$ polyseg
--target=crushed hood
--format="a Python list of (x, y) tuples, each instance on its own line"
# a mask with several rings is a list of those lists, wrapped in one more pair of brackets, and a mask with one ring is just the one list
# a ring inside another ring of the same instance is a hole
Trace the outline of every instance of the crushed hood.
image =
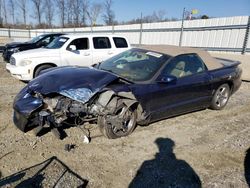
[(108, 72), (93, 68), (77, 67), (65, 67), (63, 68), (53, 69), (43, 74), (29, 82), (28, 86), (29, 90), (41, 93), (41, 94), (46, 95), (52, 93), (59, 93), (75, 100), (77, 100), (74, 94), (74, 89), (78, 93), (82, 91), (87, 91), (85, 97), (79, 98), (79, 101), (84, 102), (90, 99), (93, 95), (118, 78), (118, 76)]

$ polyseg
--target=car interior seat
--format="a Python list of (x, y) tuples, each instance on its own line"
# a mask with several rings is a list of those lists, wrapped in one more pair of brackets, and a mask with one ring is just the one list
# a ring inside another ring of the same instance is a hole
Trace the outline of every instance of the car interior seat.
[(177, 62), (174, 68), (170, 73), (170, 75), (172, 75), (178, 78), (184, 76), (185, 74), (185, 62), (184, 61), (180, 61), (178, 62)]
[(190, 75), (198, 73), (203, 71), (202, 65), (193, 59), (191, 57), (190, 59), (189, 63), (190, 62), (188, 66), (186, 66), (185, 74), (188, 75)]

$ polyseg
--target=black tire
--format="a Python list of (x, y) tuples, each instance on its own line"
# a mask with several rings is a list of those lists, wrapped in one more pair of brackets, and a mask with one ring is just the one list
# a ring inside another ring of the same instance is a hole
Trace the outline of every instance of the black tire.
[(51, 65), (45, 64), (47, 65), (42, 65), (40, 66), (35, 70), (34, 77), (35, 78), (41, 74), (39, 73), (43, 70), (48, 69), (54, 67)]
[(219, 86), (214, 94), (211, 104), (210, 108), (214, 110), (219, 110), (223, 109), (226, 105), (229, 99), (230, 95), (230, 88), (228, 84), (223, 84)]
[(108, 121), (109, 117), (107, 116), (99, 116), (98, 119), (98, 123), (100, 130), (103, 134), (105, 136), (110, 139), (114, 139), (122, 137), (127, 136), (132, 133), (136, 126), (137, 115), (136, 110), (131, 108), (127, 108), (127, 106), (123, 104), (116, 109), (115, 115), (112, 115), (112, 118), (118, 119), (122, 117), (122, 121), (119, 121), (122, 123), (123, 129), (117, 129), (117, 127), (115, 125)]

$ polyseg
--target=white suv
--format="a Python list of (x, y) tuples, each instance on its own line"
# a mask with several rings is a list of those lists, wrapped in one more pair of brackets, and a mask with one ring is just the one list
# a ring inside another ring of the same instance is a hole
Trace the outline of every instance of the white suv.
[(25, 51), (13, 54), (10, 59), (10, 63), (7, 63), (6, 68), (11, 74), (14, 77), (21, 80), (28, 81), (38, 76), (41, 71), (52, 67), (61, 66), (75, 65), (80, 66), (91, 66), (91, 65), (105, 60), (130, 48), (130, 45), (128, 41), (125, 37), (114, 35), (64, 35), (59, 37), (53, 41), (46, 47), (32, 50)]

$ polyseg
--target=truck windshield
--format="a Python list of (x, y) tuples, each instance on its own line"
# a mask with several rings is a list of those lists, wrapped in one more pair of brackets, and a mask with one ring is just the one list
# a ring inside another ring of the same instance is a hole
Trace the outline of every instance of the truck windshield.
[(35, 43), (44, 37), (46, 35), (42, 35), (38, 36), (27, 42), (31, 43)]
[(65, 37), (59, 37), (55, 39), (44, 48), (53, 49), (58, 49), (62, 47), (66, 42), (69, 38)]

